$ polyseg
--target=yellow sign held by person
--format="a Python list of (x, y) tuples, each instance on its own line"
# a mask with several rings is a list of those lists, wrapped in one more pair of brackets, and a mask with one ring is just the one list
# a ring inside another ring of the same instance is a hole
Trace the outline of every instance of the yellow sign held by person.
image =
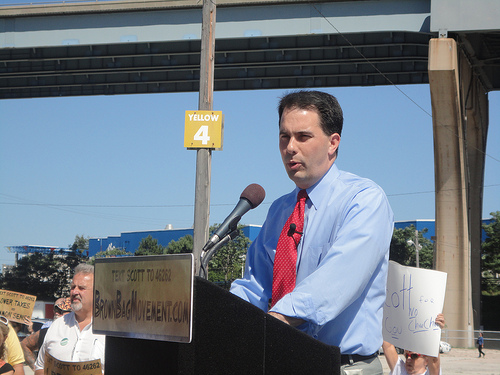
[(43, 374), (46, 375), (102, 375), (102, 367), (100, 359), (82, 362), (67, 362), (58, 360), (46, 352), (45, 355), (45, 365)]
[(191, 149), (208, 148), (213, 149), (222, 150), (223, 130), (223, 123), (224, 117), (221, 111), (205, 111), (200, 110), (196, 111), (185, 111), (185, 122), (184, 147)]
[(33, 312), (36, 300), (36, 296), (5, 290), (0, 290), (0, 315), (4, 316), (10, 321), (24, 323), (24, 318), (27, 317), (31, 319)]

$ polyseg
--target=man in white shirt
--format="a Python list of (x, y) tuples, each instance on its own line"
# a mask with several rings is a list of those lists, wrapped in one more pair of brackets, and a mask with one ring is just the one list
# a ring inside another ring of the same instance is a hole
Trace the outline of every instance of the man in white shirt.
[(49, 328), (35, 364), (35, 375), (43, 375), (45, 351), (58, 360), (66, 362), (80, 362), (100, 359), (104, 368), (105, 336), (93, 334), (92, 329), (93, 294), (94, 276), (94, 267), (87, 264), (80, 264), (75, 268), (75, 272), (71, 286), (70, 298), (71, 302), (72, 312), (55, 321)]

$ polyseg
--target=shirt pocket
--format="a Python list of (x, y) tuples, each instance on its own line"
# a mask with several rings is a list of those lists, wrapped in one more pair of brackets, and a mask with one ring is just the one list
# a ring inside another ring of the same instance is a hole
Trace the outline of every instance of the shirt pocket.
[(310, 246), (303, 255), (304, 258), (302, 263), (304, 264), (304, 259), (306, 264), (313, 270), (315, 270), (324, 258), (328, 252), (329, 247), (330, 248), (329, 244), (325, 244), (321, 246)]

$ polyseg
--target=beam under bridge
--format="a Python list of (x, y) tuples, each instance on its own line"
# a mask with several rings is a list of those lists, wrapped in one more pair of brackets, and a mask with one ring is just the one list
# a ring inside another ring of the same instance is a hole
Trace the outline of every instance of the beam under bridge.
[[(128, 1), (16, 7), (0, 7), (0, 98), (8, 98), (177, 92), (198, 90), (200, 73), (201, 6), (199, 1), (144, 2)], [(262, 0), (242, 3), (233, 1), (219, 2), (217, 13), (215, 65), (215, 90), (277, 89), (303, 87), (362, 86), (427, 83), (428, 42), (432, 35), (429, 29), (430, 5), (428, 0), (399, 0), (304, 3), (293, 1), (272, 1)]]

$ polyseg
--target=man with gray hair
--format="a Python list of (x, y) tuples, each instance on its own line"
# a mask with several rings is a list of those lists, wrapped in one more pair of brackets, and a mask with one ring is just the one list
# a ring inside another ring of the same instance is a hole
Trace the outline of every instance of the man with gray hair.
[(35, 365), (35, 375), (43, 375), (44, 371), (44, 359), (46, 352), (60, 361), (69, 362), (81, 362), (99, 359), (104, 368), (105, 336), (93, 334), (92, 330), (94, 271), (94, 266), (87, 264), (79, 264), (74, 271), (74, 275), (71, 286), (70, 296), (72, 312), (57, 320), (52, 324), (47, 332), (44, 342), (40, 349), (38, 357)]

